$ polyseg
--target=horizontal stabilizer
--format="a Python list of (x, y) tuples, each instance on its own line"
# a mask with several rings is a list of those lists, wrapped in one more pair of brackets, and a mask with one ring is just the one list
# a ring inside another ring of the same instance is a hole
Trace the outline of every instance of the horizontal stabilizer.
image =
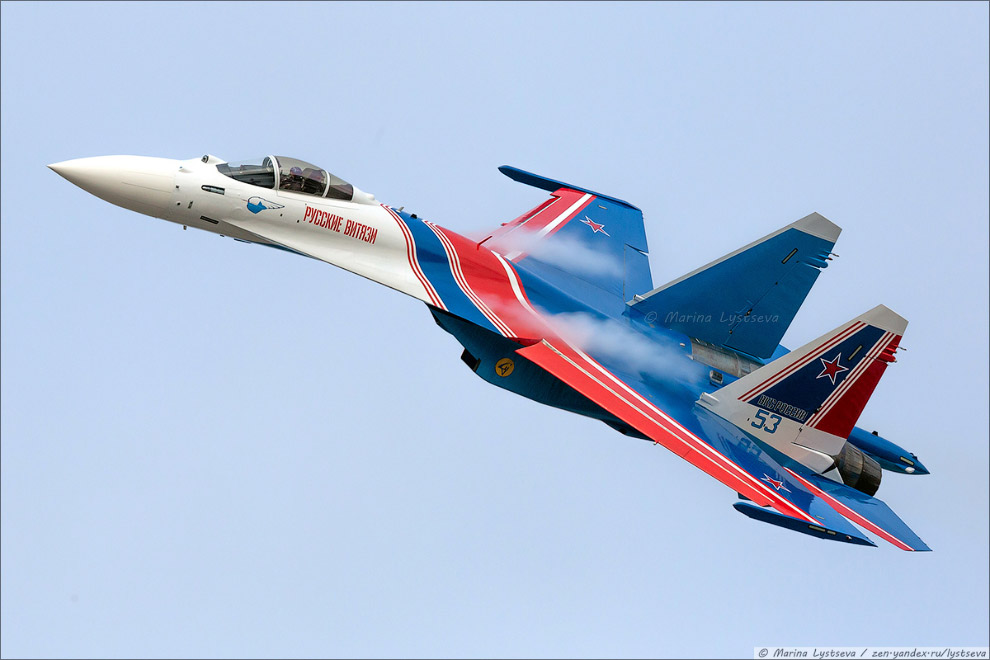
[(630, 300), (631, 308), (643, 314), (649, 322), (663, 325), (698, 339), (763, 359), (772, 355), (827, 261), (841, 229), (817, 212), (648, 293)]
[(737, 502), (732, 505), (736, 510), (753, 519), (824, 539), (840, 541), (849, 543), (876, 547), (876, 544), (865, 537), (855, 532), (840, 532), (802, 520), (781, 514), (771, 509), (758, 506), (749, 502)]
[(787, 471), (818, 497), (824, 500), (835, 510), (852, 522), (877, 535), (899, 548), (908, 551), (930, 551), (931, 549), (882, 501), (819, 475), (810, 475), (802, 476), (791, 470)]

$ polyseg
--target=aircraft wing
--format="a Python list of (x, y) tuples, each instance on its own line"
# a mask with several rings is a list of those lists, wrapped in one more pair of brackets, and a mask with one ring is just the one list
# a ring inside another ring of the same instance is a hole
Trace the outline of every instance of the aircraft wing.
[(508, 166), (503, 166), (498, 169), (512, 180), (550, 192), (550, 198), (524, 214), (494, 230), (482, 243), (515, 264), (519, 264), (565, 291), (571, 291), (580, 286), (581, 295), (617, 297), (624, 302), (653, 288), (648, 256), (648, 248), (642, 210), (623, 200)]
[[(516, 352), (549, 372), (645, 437), (667, 448), (735, 491), (746, 500), (734, 504), (735, 508), (749, 517), (821, 538), (865, 545), (876, 545), (850, 523), (847, 517), (862, 525), (863, 520), (852, 517), (849, 510), (855, 506), (862, 515), (864, 499), (883, 504), (873, 498), (851, 498), (844, 492), (851, 489), (840, 484), (823, 484), (785, 468), (738, 428), (698, 405), (679, 409), (673, 398), (666, 400), (662, 391), (633, 376), (608, 368), (580, 350), (561, 341), (544, 339), (520, 349)], [(894, 543), (903, 549), (928, 550), (922, 541), (910, 539), (907, 543)], [(889, 540), (879, 525), (865, 526)], [(841, 493), (845, 500), (839, 508), (835, 493)]]

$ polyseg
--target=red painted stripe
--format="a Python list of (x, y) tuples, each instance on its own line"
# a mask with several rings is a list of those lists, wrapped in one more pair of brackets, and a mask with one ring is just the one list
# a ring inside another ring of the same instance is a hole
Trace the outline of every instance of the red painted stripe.
[(883, 347), (883, 342), (887, 337), (889, 333), (885, 333), (867, 352), (854, 368), (822, 403), (814, 414), (807, 420), (807, 425), (814, 426), (816, 420), (821, 418), (828, 410), (840, 400), (844, 393), (848, 388), (870, 364), (875, 354)]
[(533, 308), (511, 263), (506, 259), (444, 228), (435, 226), (436, 231), (449, 241), (452, 252), (456, 255), (469, 288), (486, 302), (503, 323), (511, 324), (517, 337), (545, 338), (565, 348), (561, 349), (546, 342), (535, 343), (518, 351), (525, 357), (533, 356), (533, 361), (543, 366), (573, 387), (700, 469), (759, 504), (772, 506), (780, 513), (816, 524), (821, 523), (802, 509), (687, 430), (598, 363), (560, 338), (543, 317)]
[(459, 287), (485, 317), (505, 336), (510, 337), (515, 335), (511, 329), (486, 303), (482, 298), (478, 296), (468, 282), (463, 272), (461, 261), (457, 252), (450, 240), (439, 227), (429, 222), (424, 222), (438, 238), (443, 246), (454, 277)]
[[(544, 334), (533, 333), (527, 336), (557, 336), (548, 326), (545, 319), (534, 309), (530, 301), (523, 285), (513, 265), (501, 255), (495, 254), (496, 257), (505, 270), (509, 280), (510, 287), (518, 302), (528, 315), (524, 315), (524, 318), (529, 319), (531, 323), (535, 321), (539, 332), (543, 332)], [(532, 330), (535, 328), (528, 328)]]
[(810, 363), (815, 359), (866, 325), (855, 321), (849, 328), (837, 334), (831, 339), (819, 346), (810, 350), (807, 354), (779, 372), (771, 376), (765, 381), (758, 385), (742, 396), (739, 400), (748, 400), (759, 394)]
[(787, 367), (769, 377), (766, 381), (757, 385), (748, 392), (740, 396), (739, 400), (747, 401), (770, 387), (811, 362), (816, 358), (845, 339), (866, 325), (858, 321), (818, 347), (811, 349), (806, 356), (799, 359)]
[[(645, 417), (646, 424), (653, 424), (659, 432), (683, 444), (685, 448), (679, 451), (676, 444), (665, 442), (642, 430), (646, 435), (732, 488), (748, 488), (753, 500), (771, 505), (782, 514), (820, 524), (817, 520), (788, 500), (686, 429), (601, 365), (581, 351), (570, 346), (554, 332), (532, 306), (512, 265), (506, 260), (496, 255), (509, 277), (509, 282), (518, 303), (528, 314), (531, 324), (525, 328), (534, 337), (545, 337), (565, 347), (572, 357), (564, 358), (561, 351), (553, 349), (565, 360), (585, 364), (613, 383), (611, 387), (585, 371), (585, 377), (596, 381), (609, 393), (619, 398), (633, 409), (625, 411)], [(624, 421), (632, 421), (626, 417), (619, 415)], [(720, 473), (726, 478), (719, 478)]]
[(521, 225), (533, 219), (545, 211), (551, 206), (558, 202), (560, 198), (552, 195), (551, 197), (538, 206), (530, 210), (513, 220), (504, 224), (493, 232), (489, 238), (497, 239)]
[[(595, 201), (598, 198), (592, 194), (586, 201), (568, 215), (547, 233), (542, 238), (542, 240), (547, 240), (560, 230), (572, 220), (585, 210), (589, 205)], [(573, 201), (577, 201), (582, 195), (588, 193), (577, 193), (578, 197)], [(543, 231), (544, 227), (536, 231)], [(570, 193), (574, 191), (566, 191)]]
[(902, 550), (913, 551), (911, 547), (871, 521), (862, 516), (807, 480), (803, 478), (788, 468), (785, 468), (807, 488), (830, 505), (839, 513), (853, 522), (869, 530)]
[(892, 333), (886, 331), (860, 361), (853, 370), (833, 392), (825, 400), (818, 411), (809, 418), (807, 425), (817, 427), (819, 422), (838, 404), (855, 383), (869, 368), (879, 354), (887, 344)]
[(446, 311), (447, 309), (442, 300), (419, 266), (416, 254), (415, 241), (409, 229), (397, 214), (390, 208), (383, 204), (381, 206), (391, 215), (398, 225), (404, 237), (406, 244), (407, 259), (414, 274), (423, 286), (433, 305)]
[(896, 352), (902, 335), (897, 335), (894, 340), (877, 359), (890, 363), (896, 362)]
[[(771, 506), (782, 514), (820, 524), (817, 520), (713, 448), (676, 423), (587, 356), (571, 349), (559, 350), (545, 341), (520, 350), (520, 354), (536, 363), (638, 430), (716, 479), (762, 506)], [(581, 366), (583, 361), (588, 367), (595, 367), (610, 377), (618, 387), (609, 385)]]
[(751, 485), (738, 478), (724, 466), (716, 464), (705, 454), (697, 452), (672, 429), (659, 422), (643, 409), (581, 368), (577, 360), (567, 358), (553, 349), (549, 344), (542, 342), (520, 350), (519, 354), (547, 370), (590, 399), (668, 449), (762, 506), (771, 505), (771, 500)]
[[(508, 337), (543, 337), (546, 331), (545, 323), (535, 321), (517, 301), (506, 272), (498, 255), (458, 234), (429, 223), (445, 246), (452, 263), (456, 263), (463, 281), (463, 287), (471, 292), (472, 296), (480, 301), (479, 309)], [(540, 328), (540, 334), (532, 334), (535, 328)]]
[[(574, 218), (597, 198), (593, 195), (563, 188), (553, 193), (555, 202), (544, 207), (531, 218), (513, 228), (516, 233), (510, 236), (508, 230), (493, 241), (492, 248), (506, 254), (511, 261), (517, 261), (526, 257), (528, 252), (527, 248), (531, 243), (546, 240)], [(586, 195), (589, 197), (578, 208), (571, 208)], [(547, 231), (545, 235), (540, 234)]]
[(750, 482), (758, 488), (762, 489), (770, 496), (772, 505), (780, 512), (792, 517), (803, 518), (816, 524), (820, 522), (782, 495), (775, 489), (771, 489), (767, 483), (751, 474), (693, 434), (668, 415), (648, 401), (592, 358), (574, 349), (589, 363), (607, 377), (624, 389), (654, 413), (673, 427), (680, 433), (680, 437), (698, 451), (708, 454), (710, 458), (721, 462), (736, 472), (738, 476)]
[(853, 430), (855, 425), (882, 377), (888, 365), (885, 361), (875, 358), (870, 360), (867, 367), (857, 378), (856, 382), (843, 392), (842, 398), (815, 420), (815, 427), (825, 432), (842, 437), (847, 437)]

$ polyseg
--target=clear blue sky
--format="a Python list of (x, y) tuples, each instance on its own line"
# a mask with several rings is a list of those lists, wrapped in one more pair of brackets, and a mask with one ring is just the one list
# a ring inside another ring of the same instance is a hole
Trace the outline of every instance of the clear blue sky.
[[(2, 656), (751, 656), (753, 645), (987, 645), (988, 637), (988, 3), (771, 4), (497, 4), (9, 3), (2, 4), (2, 538)], [(489, 387), (463, 367), (455, 341), (436, 327), (423, 304), (324, 264), (139, 216), (85, 194), (44, 167), (65, 159), (114, 153), (196, 158), (208, 152), (232, 161), (275, 152), (312, 161), (391, 203), (459, 231), (496, 225), (539, 203), (545, 194), (509, 181), (495, 167), (510, 164), (630, 200), (645, 210), (655, 282), (665, 282), (815, 210), (843, 227), (837, 253), (784, 340), (796, 346), (882, 302), (910, 320), (900, 362), (887, 372), (861, 422), (916, 452), (934, 473), (929, 477), (886, 476), (880, 494), (935, 550), (927, 555), (827, 543), (750, 521), (731, 509), (736, 495), (665, 450)]]

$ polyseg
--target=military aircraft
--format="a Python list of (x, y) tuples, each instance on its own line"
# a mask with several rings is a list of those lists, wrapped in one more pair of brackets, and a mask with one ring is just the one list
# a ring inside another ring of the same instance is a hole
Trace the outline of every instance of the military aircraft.
[(183, 225), (323, 260), (425, 302), (436, 323), (465, 347), (460, 359), (484, 381), (544, 404), (597, 419), (623, 434), (660, 444), (738, 493), (734, 508), (751, 518), (823, 539), (873, 546), (869, 532), (906, 551), (930, 549), (885, 503), (875, 497), (884, 470), (915, 475), (929, 473), (915, 455), (855, 424), (888, 365), (893, 362), (908, 322), (883, 305), (870, 309), (794, 351), (778, 344), (832, 253), (840, 228), (815, 212), (665, 285), (653, 287), (642, 211), (624, 200), (506, 166), (498, 169), (513, 180), (549, 192), (549, 199), (482, 236), (470, 238), (383, 203), (324, 169), (298, 159), (274, 156), (234, 163), (209, 155), (188, 160), (127, 156), (80, 158), (48, 166), (79, 187), (118, 206)]

